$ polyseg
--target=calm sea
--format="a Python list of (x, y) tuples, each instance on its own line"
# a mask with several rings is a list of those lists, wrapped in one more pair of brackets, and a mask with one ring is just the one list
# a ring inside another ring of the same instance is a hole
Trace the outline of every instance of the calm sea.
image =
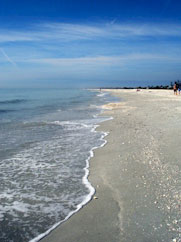
[(67, 218), (84, 204), (89, 201), (95, 190), (87, 180), (88, 173), (89, 159), (94, 148), (104, 145), (104, 133), (95, 131), (96, 125), (108, 118), (99, 116), (101, 109), (101, 105), (116, 100), (104, 92), (75, 89), (0, 89), (0, 175), (1, 179), (0, 186), (0, 241), (26, 242), (31, 240), (36, 241), (42, 236), (37, 237)]

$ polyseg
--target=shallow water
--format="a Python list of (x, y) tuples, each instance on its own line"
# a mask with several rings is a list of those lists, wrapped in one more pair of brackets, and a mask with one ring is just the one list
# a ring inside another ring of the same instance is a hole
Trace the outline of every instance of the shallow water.
[(104, 144), (103, 138), (105, 134), (94, 131), (97, 124), (107, 119), (106, 117), (97, 117), (101, 110), (100, 105), (115, 100), (107, 94), (94, 91), (75, 89), (61, 89), (57, 90), (53, 89), (0, 89), (0, 175), (1, 179), (0, 188), (0, 196), (1, 200), (0, 209), (0, 241), (26, 242), (32, 239), (49, 229), (55, 224), (63, 220), (82, 203), (87, 200), (88, 195), (93, 191), (91, 185), (86, 181), (87, 172), (85, 168), (88, 164), (88, 158), (93, 147), (98, 147)]

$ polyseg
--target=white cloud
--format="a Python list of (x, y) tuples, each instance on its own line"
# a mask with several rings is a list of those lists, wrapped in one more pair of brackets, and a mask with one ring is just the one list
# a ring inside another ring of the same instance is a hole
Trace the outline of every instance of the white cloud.
[(31, 30), (21, 31), (7, 30), (0, 30), (0, 43), (4, 42), (27, 41), (49, 41), (53, 40), (68, 41), (82, 40), (105, 39), (123, 39), (133, 37), (175, 37), (173, 36), (181, 37), (181, 25), (177, 24), (153, 24), (149, 23), (143, 24), (117, 24), (114, 22), (103, 24), (79, 24), (57, 23), (49, 23), (33, 26), (32, 26)]
[[(165, 69), (170, 66), (170, 70), (174, 69), (176, 74), (180, 68), (181, 58), (179, 57), (180, 49), (179, 38), (175, 41), (176, 37), (181, 37), (181, 25), (173, 24), (153, 24), (149, 23), (143, 24), (119, 24), (113, 20), (112, 22), (104, 24), (79, 24), (57, 23), (48, 23), (39, 25), (35, 25), (23, 30), (0, 30), (0, 46), (1, 62), (6, 64), (0, 66), (1, 72), (1, 80), (6, 77), (7, 80), (13, 78), (35, 79), (56, 77), (74, 79), (76, 75), (78, 80), (80, 78), (90, 78), (97, 77), (97, 79), (110, 75), (110, 79), (114, 74), (114, 78), (118, 78), (121, 72), (125, 71), (126, 75), (134, 76), (136, 72), (140, 71), (140, 75), (151, 70), (155, 76), (156, 74), (155, 70), (161, 66), (163, 74), (165, 76)], [(17, 62), (20, 71), (15, 70), (6, 63), (8, 62), (15, 66)], [(146, 70), (141, 67), (145, 64), (148, 68)], [(157, 37), (160, 37), (162, 41), (158, 41)], [(154, 37), (157, 40), (154, 42)], [(10, 44), (7, 42), (14, 42)]]
[(162, 55), (151, 54), (145, 53), (136, 53), (132, 54), (119, 56), (99, 56), (91, 57), (71, 58), (48, 58), (36, 59), (26, 60), (29, 62), (42, 64), (46, 64), (56, 66), (63, 66), (61, 67), (68, 66), (66, 67), (73, 66), (92, 66), (121, 65), (131, 62), (148, 60), (148, 61), (152, 60), (159, 61), (180, 61), (181, 59), (180, 58), (170, 57)]
[[(163, 36), (181, 36), (181, 25), (173, 24), (116, 24), (112, 22), (100, 25), (94, 25), (72, 24), (60, 23), (48, 24), (42, 25), (42, 29), (47, 30), (41, 34), (47, 35), (44, 33), (55, 33), (54, 37), (61, 38), (67, 40), (85, 39), (104, 38), (126, 38), (131, 36), (134, 37), (141, 37), (148, 36), (152, 37)], [(47, 37), (51, 37), (48, 34)]]
[(36, 38), (34, 37), (36, 36), (32, 36), (32, 34), (27, 32), (21, 31), (22, 32), (18, 31), (4, 30), (0, 30), (0, 43), (8, 42), (12, 42), (27, 41), (34, 41), (38, 39)]

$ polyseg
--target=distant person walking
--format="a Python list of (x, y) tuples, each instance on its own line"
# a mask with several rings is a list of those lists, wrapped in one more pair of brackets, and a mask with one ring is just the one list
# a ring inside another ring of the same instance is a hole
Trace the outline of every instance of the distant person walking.
[(179, 81), (178, 86), (178, 93), (180, 96), (181, 88), (181, 83)]
[(178, 85), (176, 81), (173, 86), (174, 94), (175, 95), (177, 95)]

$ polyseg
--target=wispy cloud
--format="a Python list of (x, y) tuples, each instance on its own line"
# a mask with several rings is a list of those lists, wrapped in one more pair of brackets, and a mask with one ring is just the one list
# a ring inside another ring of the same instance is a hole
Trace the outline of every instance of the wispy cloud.
[(170, 23), (155, 24), (151, 23), (137, 24), (139, 23), (119, 23), (115, 20), (102, 24), (82, 24), (60, 23), (44, 23), (30, 26), (21, 30), (12, 29), (4, 30), (0, 30), (0, 48), (1, 62), (10, 63), (14, 66), (18, 65), (19, 70), (10, 67), (10, 65), (0, 65), (1, 73), (0, 80), (9, 80), (16, 77), (17, 80), (22, 79), (31, 80), (49, 78), (53, 77), (57, 78), (67, 79), (65, 78), (74, 79), (99, 78), (106, 78), (113, 79), (125, 78), (134, 79), (136, 73), (139, 80), (140, 76), (157, 79), (159, 74), (162, 79), (166, 76), (173, 75), (178, 78), (177, 74), (180, 73), (181, 53), (181, 25)]
[(170, 57), (163, 55), (152, 54), (144, 53), (136, 53), (132, 54), (119, 56), (98, 56), (92, 57), (72, 58), (52, 58), (32, 59), (27, 61), (30, 62), (42, 64), (46, 64), (56, 66), (94, 66), (98, 66), (115, 65), (121, 65), (136, 61), (162, 61), (166, 62), (171, 61), (181, 61), (181, 58), (173, 57), (175, 56)]
[(112, 20), (110, 23), (100, 24), (79, 24), (57, 23), (49, 23), (38, 25), (32, 26), (31, 30), (21, 31), (7, 30), (9, 31), (1, 30), (0, 33), (0, 43), (6, 42), (29, 41), (47, 41), (54, 40), (69, 41), (82, 40), (105, 39), (111, 39), (137, 37), (175, 37), (181, 37), (181, 25), (177, 24), (153, 24), (149, 23), (141, 24), (128, 24), (116, 23)]
[(73, 40), (101, 38), (126, 38), (131, 36), (134, 37), (142, 37), (146, 36), (151, 37), (156, 36), (169, 36), (167, 37), (177, 36), (181, 37), (181, 25), (175, 24), (153, 24), (149, 23), (139, 24), (117, 24), (112, 21), (110, 23), (89, 25), (81, 24), (54, 23), (44, 24), (40, 25), (41, 32), (34, 33), (33, 35), (40, 39), (45, 37), (48, 38), (57, 38), (70, 41)]
[(34, 34), (36, 33), (31, 34), (31, 32), (18, 31), (10, 30), (6, 30), (2, 29), (4, 30), (0, 30), (0, 43), (10, 42), (14, 42), (31, 41), (36, 41), (37, 39), (36, 35)]

